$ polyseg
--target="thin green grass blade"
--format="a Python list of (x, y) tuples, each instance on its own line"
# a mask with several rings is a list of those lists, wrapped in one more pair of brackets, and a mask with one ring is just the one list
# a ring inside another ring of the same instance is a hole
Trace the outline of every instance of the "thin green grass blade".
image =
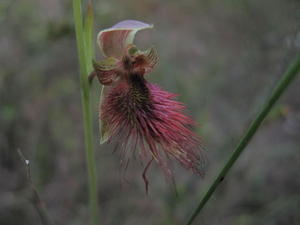
[(73, 0), (73, 14), (75, 25), (76, 38), (78, 57), (79, 55), (80, 74), (80, 76), (87, 74), (85, 51), (84, 41), (83, 22), (82, 13), (81, 0)]
[(83, 27), (83, 20), (82, 13), (81, 0), (73, 0), (73, 14), (75, 23), (75, 27), (77, 46), (78, 54), (79, 58), (80, 72), (80, 79), (81, 95), (82, 105), (84, 132), (86, 154), (86, 158), (88, 173), (89, 198), (90, 210), (90, 214), (92, 225), (99, 225), (98, 209), (98, 205), (97, 180), (95, 159), (95, 155), (93, 147), (93, 134), (91, 114), (90, 99), (89, 87), (88, 78), (89, 71), (91, 70), (92, 52), (92, 34), (93, 18), (92, 20), (93, 14), (91, 13), (92, 9), (91, 7), (89, 12), (86, 21), (86, 28)]
[(89, 1), (87, 5), (87, 12), (84, 25), (85, 44), (86, 53), (86, 57), (87, 61), (86, 62), (87, 67), (87, 71), (89, 74), (92, 70), (92, 60), (94, 55), (93, 36), (93, 27), (94, 21), (93, 8), (92, 1)]
[(279, 98), (284, 92), (288, 86), (294, 79), (298, 73), (300, 69), (300, 53), (292, 62), (280, 80), (270, 96), (265, 103), (261, 108), (254, 120), (250, 125), (248, 129), (245, 133), (236, 147), (234, 151), (231, 156), (213, 182), (199, 203), (197, 207), (188, 221), (185, 225), (191, 225), (194, 221), (197, 216), (201, 211), (215, 191), (239, 157), (262, 123), (263, 121)]

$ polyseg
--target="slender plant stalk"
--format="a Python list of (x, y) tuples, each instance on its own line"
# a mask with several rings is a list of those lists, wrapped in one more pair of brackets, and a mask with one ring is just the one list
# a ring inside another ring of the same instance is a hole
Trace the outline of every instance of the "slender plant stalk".
[(83, 27), (83, 21), (81, 4), (81, 0), (73, 0), (73, 14), (75, 23), (75, 27), (80, 69), (80, 79), (81, 95), (83, 118), (84, 128), (84, 132), (86, 155), (87, 166), (88, 170), (89, 194), (90, 212), (91, 220), (93, 225), (99, 225), (98, 208), (97, 178), (96, 173), (95, 155), (93, 147), (93, 135), (91, 114), (88, 75), (91, 69), (92, 56), (93, 52), (92, 47), (92, 34), (93, 18), (91, 2), (88, 6), (87, 16), (85, 20), (85, 27)]
[(91, 0), (90, 0), (87, 5), (87, 15), (84, 21), (84, 33), (85, 37), (84, 38), (85, 44), (86, 60), (87, 58), (86, 64), (87, 68), (87, 72), (93, 71), (92, 70), (92, 60), (94, 55), (93, 38), (93, 23), (94, 23), (93, 19), (94, 19), (92, 3)]
[(31, 190), (32, 194), (31, 192), (30, 200), (34, 206), (39, 215), (42, 224), (45, 225), (53, 225), (52, 219), (51, 219), (49, 215), (46, 207), (44, 203), (41, 199), (37, 189), (36, 188), (32, 180), (31, 174), (30, 161), (26, 159), (20, 149), (17, 149), (18, 153), (26, 168), (27, 179), (29, 183)]
[(263, 121), (270, 111), (273, 106), (279, 98), (296, 76), (300, 69), (300, 53), (290, 65), (279, 81), (277, 85), (274, 89), (270, 97), (266, 101), (264, 105), (261, 108), (254, 120), (250, 125), (248, 129), (243, 136), (229, 159), (225, 165), (217, 176), (214, 181), (208, 189), (206, 193), (199, 203), (197, 207), (192, 215), (186, 224), (187, 225), (191, 225), (197, 216), (203, 208), (210, 198), (215, 191), (218, 186), (223, 180), (231, 168), (237, 160), (245, 148), (260, 126)]

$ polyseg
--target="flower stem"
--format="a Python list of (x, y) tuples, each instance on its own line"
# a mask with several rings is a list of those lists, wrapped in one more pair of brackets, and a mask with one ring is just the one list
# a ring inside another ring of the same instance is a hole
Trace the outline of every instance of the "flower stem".
[(75, 24), (76, 37), (77, 43), (77, 47), (79, 59), (80, 71), (80, 79), (81, 95), (84, 129), (84, 134), (86, 154), (86, 160), (88, 171), (89, 195), (90, 213), (92, 225), (99, 225), (98, 208), (97, 178), (96, 172), (95, 155), (93, 147), (93, 134), (91, 114), (90, 101), (89, 85), (88, 80), (88, 75), (90, 71), (91, 67), (92, 57), (92, 41), (87, 39), (92, 39), (92, 27), (93, 23), (92, 14), (92, 9), (90, 4), (88, 7), (88, 11), (86, 20), (85, 27), (83, 27), (83, 21), (81, 5), (81, 0), (73, 0), (73, 12)]
[(265, 118), (268, 114), (273, 106), (277, 101), (282, 94), (297, 75), (300, 69), (300, 53), (292, 62), (274, 89), (270, 97), (266, 101), (264, 105), (262, 106), (254, 120), (250, 125), (248, 129), (243, 136), (229, 159), (225, 165), (217, 176), (214, 181), (208, 189), (206, 193), (199, 203), (197, 207), (186, 225), (191, 225), (197, 216), (203, 208), (215, 191), (216, 189), (223, 180), (231, 168), (237, 160), (262, 123)]
[(51, 218), (48, 213), (45, 203), (42, 200), (37, 189), (34, 184), (32, 180), (31, 173), (30, 161), (26, 159), (20, 149), (17, 149), (18, 153), (21, 159), (25, 165), (26, 169), (27, 179), (32, 192), (30, 197), (30, 201), (31, 201), (35, 208), (38, 213), (41, 220), (41, 224), (44, 225), (54, 225), (54, 224)]

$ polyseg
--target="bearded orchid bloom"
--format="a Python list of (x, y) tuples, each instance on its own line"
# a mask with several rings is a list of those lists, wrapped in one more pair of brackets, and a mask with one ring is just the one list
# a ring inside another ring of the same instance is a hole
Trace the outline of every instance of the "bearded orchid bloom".
[(157, 63), (158, 59), (156, 52), (154, 48), (144, 51), (139, 50), (133, 43), (134, 38), (136, 33), (140, 30), (151, 28), (154, 26), (134, 20), (127, 20), (118, 23), (112, 27), (101, 31), (97, 37), (97, 42), (104, 54), (105, 58), (99, 62), (93, 62), (94, 70), (94, 74), (104, 87), (100, 103), (101, 143), (114, 141), (117, 142), (122, 152), (125, 165), (132, 155), (137, 155), (146, 164), (143, 175), (147, 191), (148, 187), (148, 181), (146, 177), (146, 172), (152, 161), (156, 161), (168, 179), (174, 180), (170, 166), (170, 159), (174, 158), (185, 168), (199, 175), (203, 174), (204, 159), (201, 153), (200, 141), (198, 136), (190, 130), (190, 126), (196, 124), (189, 117), (183, 114), (184, 107), (183, 104), (175, 100), (176, 95), (163, 90), (155, 84), (151, 84), (145, 79), (145, 75), (150, 73)]

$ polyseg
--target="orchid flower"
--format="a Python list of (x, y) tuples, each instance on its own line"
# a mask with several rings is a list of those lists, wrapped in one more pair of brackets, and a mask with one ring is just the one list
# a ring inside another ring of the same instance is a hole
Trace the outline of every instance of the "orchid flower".
[(148, 190), (148, 181), (146, 177), (147, 170), (152, 162), (155, 161), (163, 171), (167, 178), (174, 179), (170, 167), (170, 159), (175, 159), (185, 168), (201, 176), (203, 172), (204, 161), (199, 137), (189, 128), (196, 123), (182, 112), (185, 108), (183, 104), (175, 100), (176, 95), (163, 90), (159, 86), (150, 83), (145, 79), (145, 75), (150, 73), (158, 61), (157, 53), (154, 48), (144, 51), (139, 50), (133, 43), (135, 35), (140, 30), (152, 28), (154, 26), (139, 21), (131, 20), (127, 20), (118, 23), (110, 28), (100, 31), (97, 37), (97, 42), (105, 57), (101, 62), (93, 62), (95, 76), (104, 87), (100, 103), (101, 143), (114, 141), (117, 142), (123, 155), (123, 161), (127, 164), (132, 155), (138, 155), (142, 162), (146, 165), (143, 173), (143, 177), (146, 185), (146, 190)]

